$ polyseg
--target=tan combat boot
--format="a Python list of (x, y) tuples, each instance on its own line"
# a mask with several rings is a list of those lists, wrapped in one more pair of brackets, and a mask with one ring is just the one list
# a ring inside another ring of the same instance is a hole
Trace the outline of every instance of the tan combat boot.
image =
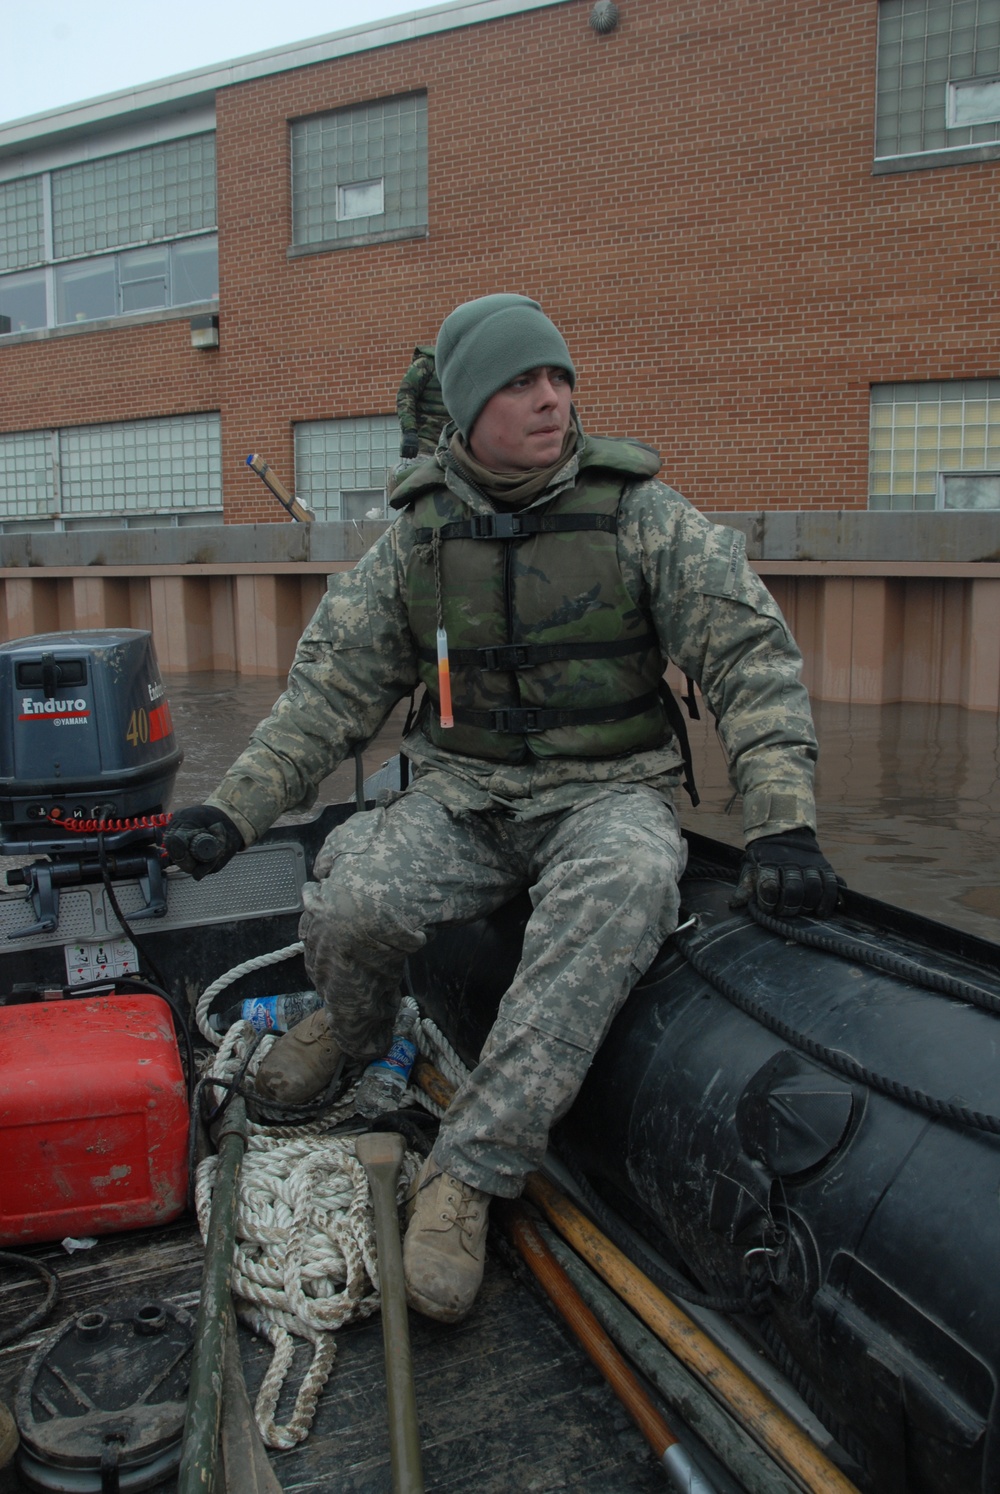
[(321, 1093), (334, 1077), (343, 1058), (343, 1052), (331, 1033), (329, 1011), (324, 1007), (304, 1018), (274, 1043), (260, 1065), (254, 1079), (254, 1088), (262, 1098), (285, 1104), (304, 1103)]
[(409, 1223), (402, 1248), (407, 1299), (412, 1307), (424, 1315), (445, 1323), (459, 1322), (471, 1309), (483, 1278), (489, 1195), (443, 1172), (432, 1156), (427, 1158), (417, 1175), (408, 1198)]

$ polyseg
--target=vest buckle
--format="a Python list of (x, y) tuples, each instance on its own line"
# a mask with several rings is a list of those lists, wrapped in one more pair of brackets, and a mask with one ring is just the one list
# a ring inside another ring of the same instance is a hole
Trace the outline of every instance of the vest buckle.
[(527, 668), (531, 666), (530, 650), (528, 645), (498, 645), (479, 649), (480, 668), (488, 672), (509, 671)]
[(521, 516), (514, 513), (498, 513), (489, 515), (472, 515), (471, 520), (471, 537), (478, 539), (508, 539), (521, 537), (525, 532)]
[(540, 732), (544, 729), (540, 723), (538, 711), (528, 708), (502, 708), (490, 712), (492, 730), (499, 733), (521, 735)]

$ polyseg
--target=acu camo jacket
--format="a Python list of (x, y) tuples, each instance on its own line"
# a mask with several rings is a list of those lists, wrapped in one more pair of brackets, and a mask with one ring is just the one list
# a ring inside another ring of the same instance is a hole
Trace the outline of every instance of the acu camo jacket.
[[(801, 679), (801, 655), (775, 602), (749, 566), (742, 534), (707, 520), (676, 491), (654, 478), (626, 482), (618, 513), (617, 553), (626, 588), (655, 631), (663, 656), (696, 681), (716, 724), (734, 786), (741, 796), (745, 840), (815, 824), (813, 781), (817, 748), (809, 700)], [(226, 810), (250, 845), (283, 811), (310, 807), (320, 782), (356, 748), (375, 736), (394, 706), (419, 684), (417, 645), (409, 624), (406, 576), (416, 533), (412, 513), (406, 508), (352, 570), (332, 576), (325, 594), (299, 642), (286, 689), (208, 801)], [(436, 747), (422, 729), (427, 699), (403, 746), (412, 763), (414, 785), (455, 810), (500, 808), (526, 818), (558, 812), (618, 783), (645, 783), (672, 802), (682, 773), (678, 743), (611, 758), (533, 758), (514, 764), (488, 761)], [(454, 464), (446, 447), (453, 425), (444, 431), (435, 458), (443, 483), (474, 513), (493, 514), (493, 507)], [(579, 450), (529, 508), (541, 506), (577, 478)]]
[(403, 377), (397, 395), (396, 408), (401, 434), (416, 433), (423, 449), (432, 450), (448, 417), (436, 368), (433, 346), (416, 346), (413, 361)]

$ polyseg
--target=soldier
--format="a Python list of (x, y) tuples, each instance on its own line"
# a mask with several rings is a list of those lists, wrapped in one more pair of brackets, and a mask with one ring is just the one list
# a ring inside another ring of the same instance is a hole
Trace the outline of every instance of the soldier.
[(404, 376), (398, 391), (396, 405), (401, 434), (400, 453), (401, 460), (390, 476), (387, 490), (391, 494), (402, 476), (420, 456), (432, 455), (448, 417), (435, 364), (435, 349), (433, 345), (417, 345), (414, 349), (413, 360)]
[[(683, 763), (660, 688), (668, 659), (696, 680), (716, 722), (742, 804), (746, 849), (738, 896), (786, 916), (833, 911), (838, 883), (816, 840), (813, 789), (816, 740), (798, 652), (778, 608), (747, 563), (742, 535), (711, 523), (656, 476), (660, 459), (646, 445), (586, 437), (571, 402), (576, 375), (564, 338), (534, 300), (494, 294), (457, 307), (442, 324), (436, 358), (451, 420), (435, 452), (406, 475), (393, 496), (398, 518), (351, 572), (336, 575), (299, 644), (285, 692), (208, 801), (175, 815), (166, 843), (176, 864), (198, 876), (218, 869), (285, 811), (312, 803), (318, 783), (356, 746), (374, 735), (396, 702), (422, 681), (427, 693), (404, 747), (413, 767), (413, 784), (385, 806), (349, 818), (324, 843), (305, 891), (301, 930), (310, 977), (329, 1004), (275, 1043), (257, 1077), (258, 1090), (278, 1100), (305, 1100), (327, 1084), (343, 1051), (358, 1059), (386, 1050), (399, 1002), (404, 962), (439, 924), (471, 922), (528, 888), (533, 902), (521, 959), (477, 1065), (459, 1089), (415, 1184), (403, 1258), (410, 1305), (444, 1322), (467, 1314), (481, 1283), (489, 1199), (515, 1196), (544, 1153), (550, 1126), (567, 1111), (617, 1010), (676, 924), (685, 854), (676, 801)], [(440, 634), (447, 636), (453, 703), (450, 719), (437, 664)], [(217, 849), (210, 861), (195, 860), (191, 844), (207, 830)]]

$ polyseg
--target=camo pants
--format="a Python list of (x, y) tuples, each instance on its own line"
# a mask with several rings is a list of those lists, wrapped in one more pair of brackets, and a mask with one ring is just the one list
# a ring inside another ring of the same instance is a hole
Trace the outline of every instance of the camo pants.
[(658, 794), (639, 784), (588, 792), (583, 803), (553, 814), (523, 819), (506, 810), (453, 810), (413, 788), (383, 808), (352, 816), (328, 837), (313, 868), (320, 881), (306, 885), (301, 930), (310, 977), (329, 1005), (338, 1042), (355, 1057), (382, 1053), (390, 1042), (406, 956), (421, 950), (434, 926), (474, 921), (529, 888), (532, 907), (519, 964), (476, 1067), (463, 1083), (445, 1117), (433, 1152), (438, 1163), (460, 1179), (493, 1194), (514, 1197), (545, 1151), (549, 1127), (569, 1109), (615, 1013), (677, 923), (678, 885), (687, 854), (674, 813)]

